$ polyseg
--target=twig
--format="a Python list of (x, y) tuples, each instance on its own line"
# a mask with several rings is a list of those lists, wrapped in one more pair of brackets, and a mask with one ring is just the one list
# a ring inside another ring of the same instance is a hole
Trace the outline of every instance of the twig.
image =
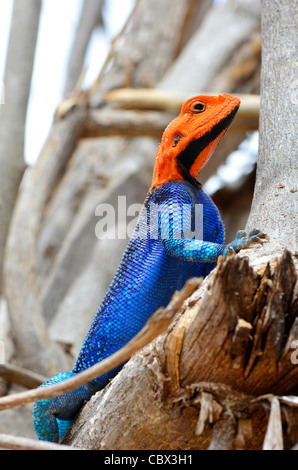
[(52, 450), (84, 450), (74, 447), (70, 447), (70, 446), (51, 443), (41, 441), (37, 441), (28, 438), (18, 437), (13, 436), (4, 434), (0, 434), (0, 448), (6, 449), (19, 450), (43, 450), (47, 451)]
[(119, 40), (124, 34), (134, 15), (139, 6), (140, 0), (137, 0), (135, 5), (133, 9), (120, 31), (114, 38), (111, 43), (110, 49), (104, 63), (98, 76), (95, 81), (92, 85), (90, 89), (90, 93), (91, 93), (97, 89), (103, 75), (108, 65), (114, 54), (114, 52), (116, 45)]
[(194, 278), (187, 282), (181, 292), (176, 292), (173, 296), (171, 301), (165, 309), (160, 309), (155, 312), (140, 332), (128, 343), (118, 351), (109, 357), (72, 378), (51, 386), (40, 388), (3, 397), (0, 400), (0, 410), (6, 409), (47, 398), (57, 396), (79, 387), (125, 362), (135, 353), (144, 347), (161, 334), (164, 333), (176, 314), (182, 306), (184, 301), (197, 289), (202, 279)]
[(30, 389), (37, 387), (47, 380), (47, 378), (41, 375), (20, 367), (15, 365), (9, 364), (0, 364), (0, 377), (9, 382), (23, 386)]
[[(110, 104), (112, 103), (122, 108), (131, 109), (146, 109), (179, 112), (180, 109), (185, 100), (197, 95), (218, 95), (218, 92), (200, 92), (196, 91), (185, 94), (182, 94), (178, 92), (169, 92), (157, 89), (142, 89), (124, 88), (110, 91), (105, 96), (105, 101)], [(260, 99), (259, 95), (243, 94), (237, 94), (241, 101), (241, 105), (237, 114), (238, 116), (259, 118)]]

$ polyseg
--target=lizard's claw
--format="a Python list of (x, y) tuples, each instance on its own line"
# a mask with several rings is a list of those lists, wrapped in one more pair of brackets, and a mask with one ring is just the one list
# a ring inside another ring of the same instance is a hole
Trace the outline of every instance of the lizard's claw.
[(255, 242), (260, 244), (263, 245), (263, 243), (269, 241), (269, 236), (263, 232), (258, 231), (260, 230), (254, 229), (249, 232), (248, 237), (247, 235), (248, 240), (251, 240), (251, 244)]
[(232, 246), (228, 246), (229, 254), (230, 255), (235, 255), (236, 253), (236, 252)]
[(263, 243), (269, 241), (269, 236), (257, 229), (252, 229), (247, 236), (245, 231), (241, 230), (237, 232), (236, 236), (234, 241), (229, 244), (226, 248), (224, 254), (226, 255), (231, 253), (231, 248), (234, 252), (238, 252), (242, 249), (247, 248), (253, 244), (253, 243), (257, 243), (263, 245)]
[(251, 237), (255, 235), (259, 236), (261, 238), (265, 238), (263, 239), (269, 240), (269, 236), (263, 232), (259, 231), (261, 230), (255, 229), (253, 229), (249, 232), (248, 237)]

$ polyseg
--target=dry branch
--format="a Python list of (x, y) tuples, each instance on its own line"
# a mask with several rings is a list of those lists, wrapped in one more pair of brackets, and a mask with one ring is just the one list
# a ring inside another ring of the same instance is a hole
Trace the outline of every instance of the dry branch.
[(47, 377), (40, 375), (28, 370), (22, 368), (15, 365), (4, 363), (6, 364), (0, 364), (0, 377), (8, 382), (20, 385), (30, 389), (38, 387), (48, 379)]
[(42, 442), (27, 438), (11, 436), (11, 435), (0, 434), (0, 448), (4, 449), (19, 450), (33, 450), (38, 451), (42, 450), (47, 451), (68, 450), (72, 451), (73, 450), (80, 450), (73, 447), (46, 442)]
[[(105, 97), (105, 102), (113, 107), (108, 106), (98, 110), (92, 109), (90, 111), (82, 132), (81, 138), (95, 138), (107, 136), (123, 136), (127, 137), (148, 136), (160, 139), (165, 128), (168, 124), (179, 112), (184, 101), (191, 95), (179, 96), (179, 94), (162, 92), (156, 89), (120, 89), (108, 93)], [(258, 128), (259, 105), (259, 96), (237, 94), (241, 100), (241, 106), (233, 123), (230, 132), (242, 133), (246, 131), (254, 130)], [(67, 100), (60, 105), (61, 112), (67, 112), (74, 101)]]
[[(163, 132), (168, 123), (179, 113), (183, 102), (192, 95), (179, 96), (179, 94), (162, 92), (156, 89), (122, 89), (109, 92), (105, 97), (105, 101), (113, 107), (108, 106), (97, 110), (91, 110), (83, 132), (81, 137), (88, 138), (94, 138), (106, 136), (116, 136), (116, 135), (129, 137), (144, 136), (148, 136), (160, 139)], [(241, 106), (233, 123), (230, 132), (242, 133), (246, 131), (258, 129), (259, 104), (259, 96), (238, 94), (241, 100)], [(60, 107), (63, 108), (67, 106), (67, 102)]]
[(159, 82), (175, 59), (183, 34), (185, 21), (193, 4), (193, 0), (182, 1), (176, 0), (162, 2), (155, 0), (137, 0), (133, 11), (119, 34), (112, 43), (107, 59), (97, 79), (91, 89), (91, 106), (96, 107), (102, 102), (104, 94), (114, 88), (131, 87), (154, 87)]
[(136, 137), (139, 136), (148, 136), (160, 139), (163, 132), (168, 123), (172, 120), (173, 115), (167, 113), (163, 113), (155, 111), (146, 111), (146, 112), (130, 110), (123, 110), (103, 109), (101, 110), (93, 110), (90, 114), (84, 130), (83, 137), (88, 138), (93, 138), (111, 136)]
[[(218, 95), (219, 91), (210, 92), (196, 90), (185, 93), (172, 91), (168, 91), (157, 89), (139, 88), (135, 89), (129, 88), (123, 88), (110, 91), (105, 96), (105, 102), (112, 104), (118, 107), (129, 109), (145, 109), (175, 112), (175, 113), (179, 112), (184, 101), (195, 95)], [(241, 106), (238, 113), (244, 117), (251, 117), (258, 119), (259, 115), (260, 97), (256, 95), (237, 93), (237, 95), (241, 101)]]
[[(179, 362), (180, 373), (179, 380), (180, 386), (184, 387), (190, 383), (205, 380), (218, 383), (224, 383), (248, 394), (255, 395), (267, 393), (286, 394), (297, 384), (298, 370), (290, 360), (291, 350), (288, 343), (288, 339), (296, 328), (295, 320), (297, 313), (293, 311), (293, 297), (297, 276), (295, 264), (289, 252), (285, 251), (274, 267), (265, 266), (262, 275), (257, 276), (246, 258), (233, 257), (220, 263), (209, 282), (209, 290), (192, 309), (194, 317), (191, 322), (187, 324)], [(238, 348), (235, 348), (235, 343), (239, 337), (239, 321), (251, 330), (250, 335), (238, 343)], [(168, 362), (167, 373), (172, 376), (172, 363)], [(212, 335), (213, 343), (209, 344)], [(170, 334), (167, 342), (171, 341)]]

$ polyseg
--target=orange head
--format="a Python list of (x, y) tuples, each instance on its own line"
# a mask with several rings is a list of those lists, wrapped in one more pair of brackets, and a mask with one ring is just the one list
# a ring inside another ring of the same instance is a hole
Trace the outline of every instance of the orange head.
[(240, 100), (236, 97), (226, 94), (217, 96), (196, 96), (186, 101), (183, 105), (179, 116), (172, 121), (164, 131), (161, 142), (158, 148), (152, 183), (152, 188), (159, 186), (170, 181), (186, 179), (197, 185), (196, 178), (200, 170), (203, 168), (214, 151), (220, 139), (224, 135), (232, 121), (240, 105)]

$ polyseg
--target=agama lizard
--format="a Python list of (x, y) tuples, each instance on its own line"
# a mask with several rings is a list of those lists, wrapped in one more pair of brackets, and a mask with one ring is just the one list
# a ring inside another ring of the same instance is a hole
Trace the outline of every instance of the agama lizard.
[[(238, 109), (240, 102), (238, 98), (225, 94), (218, 96), (197, 96), (185, 102), (179, 115), (166, 128), (157, 151), (152, 183), (145, 200), (138, 224), (128, 244), (114, 278), (97, 312), (72, 371), (59, 373), (41, 386), (45, 386), (65, 380), (109, 356), (128, 342), (144, 325), (149, 318), (159, 307), (167, 305), (174, 291), (180, 290), (190, 277), (206, 276), (214, 267), (219, 256), (227, 256), (231, 250), (237, 252), (255, 242), (261, 243), (267, 236), (259, 230), (254, 230), (248, 235), (243, 231), (238, 232), (234, 241), (224, 246), (224, 228), (217, 208), (207, 194), (205, 194), (196, 178), (214, 151), (218, 143), (229, 127)], [(77, 389), (54, 398), (45, 399), (35, 403), (33, 418), (35, 430), (39, 439), (57, 442), (63, 433), (63, 422), (67, 421), (66, 428), (73, 419), (84, 401), (89, 399), (97, 391), (103, 388), (119, 369), (119, 367)], [(199, 224), (203, 225), (202, 239), (195, 237), (195, 227)], [(202, 213), (195, 211), (198, 204), (203, 209)], [(151, 207), (159, 209), (152, 211)]]

